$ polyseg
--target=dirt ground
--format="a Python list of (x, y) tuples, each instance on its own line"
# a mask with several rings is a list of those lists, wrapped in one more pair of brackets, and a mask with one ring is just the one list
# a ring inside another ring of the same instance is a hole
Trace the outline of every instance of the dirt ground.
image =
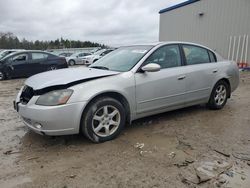
[(28, 130), (12, 107), (12, 103), (24, 80), (12, 80), (0, 82), (0, 187), (57, 187), (61, 188), (82, 187), (120, 187), (167, 187), (171, 188), (200, 187), (233, 187), (238, 188), (242, 187), (249, 188), (250, 183), (250, 72), (241, 73), (241, 82), (239, 87), (222, 111), (210, 111), (204, 106), (196, 106), (138, 120), (127, 126), (123, 133), (115, 140), (100, 144), (93, 144), (80, 135), (57, 137), (40, 136)]

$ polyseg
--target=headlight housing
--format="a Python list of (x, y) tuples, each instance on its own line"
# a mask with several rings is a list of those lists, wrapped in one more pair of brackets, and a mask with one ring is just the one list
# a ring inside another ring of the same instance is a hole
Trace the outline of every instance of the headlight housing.
[(54, 106), (66, 104), (69, 99), (71, 96), (73, 92), (73, 90), (69, 89), (65, 89), (61, 90), (58, 90), (52, 91), (40, 96), (36, 102), (37, 105), (48, 106)]

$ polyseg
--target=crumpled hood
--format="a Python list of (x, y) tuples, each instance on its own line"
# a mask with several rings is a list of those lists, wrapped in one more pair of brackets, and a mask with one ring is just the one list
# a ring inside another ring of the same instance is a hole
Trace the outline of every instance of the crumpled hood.
[(91, 80), (97, 78), (108, 76), (119, 74), (119, 72), (115, 72), (113, 71), (96, 69), (83, 67), (79, 67), (81, 68), (71, 68), (56, 70), (46, 72), (35, 75), (29, 78), (25, 81), (25, 84), (31, 87), (35, 90), (38, 90), (43, 89), (49, 87), (58, 86), (62, 86), (70, 84), (75, 82)]

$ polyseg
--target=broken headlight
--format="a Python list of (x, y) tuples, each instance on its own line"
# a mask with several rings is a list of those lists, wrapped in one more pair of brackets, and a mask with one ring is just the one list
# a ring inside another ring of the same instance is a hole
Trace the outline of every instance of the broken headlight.
[(66, 104), (69, 99), (71, 96), (73, 92), (73, 90), (67, 89), (62, 89), (64, 90), (60, 90), (52, 91), (40, 96), (36, 102), (37, 105), (48, 106), (53, 106)]

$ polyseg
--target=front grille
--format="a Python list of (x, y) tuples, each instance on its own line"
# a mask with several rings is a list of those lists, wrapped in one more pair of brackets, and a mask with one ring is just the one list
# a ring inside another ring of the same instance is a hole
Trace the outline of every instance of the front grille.
[(34, 91), (32, 87), (26, 86), (24, 86), (23, 90), (20, 97), (20, 100), (22, 104), (27, 104), (34, 95)]

